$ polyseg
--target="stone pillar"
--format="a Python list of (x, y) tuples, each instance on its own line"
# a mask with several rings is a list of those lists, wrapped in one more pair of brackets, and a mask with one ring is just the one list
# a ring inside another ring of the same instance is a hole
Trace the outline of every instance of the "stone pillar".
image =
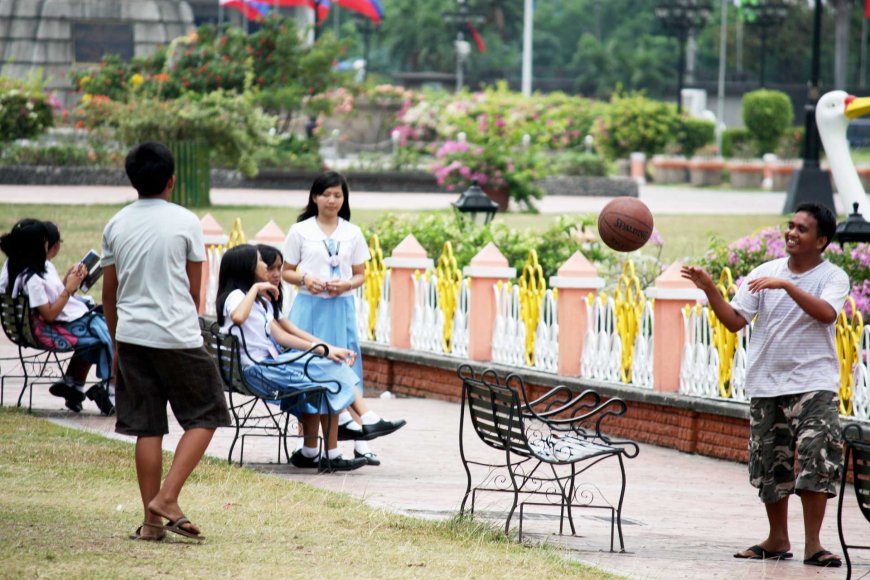
[(646, 155), (642, 152), (634, 152), (630, 154), (630, 175), (639, 185), (643, 185), (647, 182), (645, 178), (646, 172)]
[(550, 278), (549, 287), (558, 289), (559, 360), (558, 367), (558, 374), (568, 376), (579, 376), (585, 335), (588, 326), (586, 302), (587, 296), (594, 293), (604, 286), (604, 280), (597, 275), (597, 268), (577, 250), (559, 269), (556, 276)]
[(647, 290), (648, 298), (655, 299), (654, 312), (654, 320), (653, 387), (655, 391), (666, 392), (678, 392), (682, 352), (685, 341), (681, 311), (684, 307), (706, 299), (704, 293), (680, 275), (681, 263), (675, 262), (670, 266), (656, 279), (654, 287)]
[(468, 359), (476, 361), (489, 361), (492, 356), (492, 335), (496, 314), (496, 306), (493, 285), (500, 281), (505, 282), (516, 276), (516, 268), (510, 268), (507, 260), (491, 241), (471, 261), (463, 270), (463, 275), (470, 278), (469, 290), (470, 294), (469, 311), (469, 346)]
[(284, 232), (272, 219), (254, 236), (253, 242), (259, 244), (270, 245), (282, 251), (284, 244), (286, 237)]
[(411, 347), (410, 338), (410, 328), (414, 306), (414, 291), (413, 276), (415, 271), (423, 271), (434, 268), (434, 261), (428, 257), (426, 251), (411, 233), (393, 250), (392, 255), (384, 260), (385, 266), (390, 269), (390, 346), (407, 349)]
[(209, 250), (216, 246), (221, 246), (226, 245), (229, 239), (220, 225), (209, 212), (201, 220), (201, 224), (204, 242), (206, 259), (202, 271), (202, 280), (200, 292), (199, 314), (203, 314), (205, 309), (207, 292), (211, 270), (210, 255)]

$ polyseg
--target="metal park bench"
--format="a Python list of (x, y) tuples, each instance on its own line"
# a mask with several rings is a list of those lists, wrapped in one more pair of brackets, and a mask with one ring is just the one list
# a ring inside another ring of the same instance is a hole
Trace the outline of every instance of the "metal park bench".
[[(245, 380), (241, 363), (241, 352), (247, 350), (243, 334), (239, 328), (241, 339), (235, 334), (221, 333), (217, 322), (212, 323), (200, 318), (200, 327), (206, 348), (217, 364), (228, 398), (235, 434), (228, 453), (228, 462), (233, 464), (233, 455), (236, 444), (240, 442), (238, 464), (243, 465), (245, 437), (276, 437), (278, 441), (277, 463), (281, 464), (282, 452), (289, 464), (290, 453), (287, 444), (287, 437), (298, 437), (296, 420), (291, 421), (292, 414), (281, 410), (280, 403), (285, 402), (293, 403), (308, 400), (319, 406), (329, 390), (328, 384), (334, 384), (338, 390), (339, 384), (333, 381), (322, 382), (312, 379), (308, 372), (309, 358), (304, 367), (304, 375), (313, 382), (318, 382), (319, 386), (301, 388), (290, 393), (278, 394), (278, 390), (287, 385), (274, 385), (274, 396), (265, 397), (255, 391)], [(294, 362), (308, 355), (315, 357), (325, 356), (316, 352), (316, 348), (326, 345), (318, 344), (289, 361)], [(288, 362), (278, 363), (257, 363), (262, 366), (282, 366)]]
[[(590, 390), (578, 394), (565, 387), (556, 387), (537, 399), (529, 400), (522, 377), (511, 373), (501, 380), (493, 369), (476, 376), (470, 365), (461, 365), (456, 372), (462, 380), (462, 412), (460, 426), (460, 454), (467, 476), (467, 486), (460, 510), (463, 514), (470, 497), (470, 512), (473, 516), (477, 492), (509, 492), (514, 496), (505, 523), (505, 534), (509, 531), (511, 520), (519, 504), (519, 540), (522, 541), (524, 507), (531, 505), (560, 507), (559, 533), (563, 534), (566, 515), (572, 535), (576, 535), (573, 508), (593, 508), (610, 510), (611, 522), (610, 551), (614, 545), (614, 528), (618, 531), (620, 551), (624, 551), (621, 517), (626, 484), (623, 458), (635, 458), (639, 450), (634, 442), (612, 440), (600, 431), (604, 418), (625, 415), (626, 403), (614, 397), (603, 402), (598, 394)], [(586, 482), (578, 483), (577, 478), (595, 465), (611, 457), (618, 462), (621, 478), (619, 497), (615, 506), (606, 501), (598, 488)], [(482, 442), (501, 453), (501, 460), (491, 463), (469, 460), (463, 439), (467, 411), (473, 428)], [(488, 473), (479, 484), (473, 486), (470, 466), (483, 466)], [(531, 499), (539, 498), (544, 501), (520, 501), (521, 496)]]
[(847, 484), (847, 474), (851, 459), (853, 474), (853, 482), (859, 508), (864, 517), (870, 522), (870, 431), (865, 433), (860, 425), (852, 424), (844, 428), (843, 434), (845, 454), (837, 514), (838, 531), (841, 545), (847, 565), (847, 580), (851, 579), (852, 565), (848, 550), (849, 548), (856, 549), (870, 550), (870, 545), (863, 545), (847, 544), (844, 535), (842, 519), (845, 493)]
[(64, 372), (64, 366), (75, 349), (53, 349), (45, 346), (38, 341), (31, 326), (31, 311), (27, 297), (23, 295), (13, 298), (4, 293), (0, 293), (0, 323), (6, 336), (17, 348), (17, 357), (3, 359), (14, 363), (13, 372), (4, 372), (0, 378), (0, 406), (3, 406), (6, 379), (23, 379), (23, 385), (17, 400), (17, 406), (21, 406), (25, 392), (30, 389), (28, 411), (32, 409), (33, 384), (50, 384), (62, 379)]

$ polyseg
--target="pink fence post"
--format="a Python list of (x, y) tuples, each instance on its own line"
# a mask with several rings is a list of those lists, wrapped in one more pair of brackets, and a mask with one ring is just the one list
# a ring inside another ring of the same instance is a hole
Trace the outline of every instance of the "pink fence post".
[(476, 361), (487, 361), (492, 359), (492, 334), (497, 313), (493, 285), (500, 281), (505, 282), (516, 276), (516, 268), (510, 268), (507, 260), (491, 241), (479, 252), (463, 270), (463, 275), (470, 278), (469, 291), (470, 298), (468, 319), (469, 327), (469, 338), (468, 359)]
[(676, 392), (679, 388), (681, 358), (685, 339), (683, 329), (682, 309), (687, 305), (693, 305), (699, 301), (705, 300), (705, 295), (689, 281), (680, 276), (681, 263), (675, 262), (670, 266), (656, 279), (654, 287), (647, 290), (647, 296), (655, 300), (654, 311), (654, 320), (653, 387), (655, 391), (666, 392)]
[(407, 349), (411, 347), (410, 338), (410, 328), (414, 306), (414, 291), (413, 276), (415, 271), (424, 271), (434, 267), (434, 261), (428, 257), (426, 251), (411, 233), (393, 250), (392, 255), (384, 260), (385, 266), (390, 269), (390, 344), (394, 347)]
[(597, 275), (597, 268), (578, 250), (559, 269), (556, 276), (550, 278), (549, 283), (550, 287), (558, 289), (558, 310), (559, 344), (558, 374), (568, 376), (579, 376), (581, 369), (581, 358), (583, 350), (583, 343), (588, 324), (586, 302), (587, 296), (594, 293), (604, 286), (604, 280)]
[(227, 244), (229, 239), (220, 225), (209, 212), (201, 220), (201, 224), (204, 242), (206, 259), (202, 271), (202, 280), (200, 292), (199, 314), (203, 314), (205, 309), (210, 271), (210, 249), (215, 246), (221, 246)]
[(286, 238), (285, 234), (281, 228), (271, 219), (255, 236), (253, 240), (255, 243), (273, 246), (279, 249), (282, 249)]

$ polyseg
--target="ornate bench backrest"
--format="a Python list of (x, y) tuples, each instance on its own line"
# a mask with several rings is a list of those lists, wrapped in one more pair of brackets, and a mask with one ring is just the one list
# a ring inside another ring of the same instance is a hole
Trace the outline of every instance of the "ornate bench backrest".
[[(854, 486), (859, 507), (865, 518), (870, 522), (870, 431), (865, 431), (858, 424), (851, 424), (845, 428), (843, 434), (845, 442), (850, 447), (852, 461)], [(847, 464), (844, 469), (848, 468)]]
[(5, 294), (0, 294), (0, 319), (4, 332), (11, 342), (20, 346), (45, 350), (44, 346), (40, 345), (33, 335), (30, 320), (30, 310), (27, 296), (20, 296), (14, 299)]
[(240, 348), (238, 338), (232, 335), (220, 333), (217, 323), (209, 323), (200, 318), (201, 331), (206, 349), (216, 362), (226, 390), (252, 396), (257, 396), (249, 391), (243, 380), (240, 357)]
[(483, 442), (499, 450), (510, 449), (511, 452), (524, 456), (531, 454), (524, 432), (519, 396), (517, 390), (498, 384), (496, 376), (485, 374), (480, 379), (463, 375), (463, 399), (467, 405), (470, 417), (475, 431)]

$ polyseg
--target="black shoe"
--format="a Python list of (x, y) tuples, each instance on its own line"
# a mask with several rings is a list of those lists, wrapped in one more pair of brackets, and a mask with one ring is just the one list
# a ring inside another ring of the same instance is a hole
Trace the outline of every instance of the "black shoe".
[(77, 413), (82, 410), (82, 404), (81, 404), (85, 397), (85, 395), (73, 386), (67, 384), (66, 382), (61, 381), (50, 385), (49, 392), (53, 395), (59, 397), (64, 398), (66, 407), (72, 411)]
[(380, 419), (377, 423), (362, 426), (363, 436), (356, 438), (360, 440), (370, 440), (393, 433), (402, 427), (406, 424), (406, 420), (390, 421)]
[(294, 466), (300, 468), (317, 468), (319, 464), (317, 457), (311, 458), (304, 456), (301, 449), (295, 451), (290, 458), (290, 463)]
[(318, 470), (321, 473), (330, 473), (340, 471), (351, 471), (362, 467), (369, 464), (365, 458), (359, 458), (347, 459), (340, 457), (331, 460), (324, 457), (320, 459)]
[(349, 420), (347, 423), (338, 426), (338, 441), (349, 441), (362, 440), (364, 437), (364, 431), (359, 429), (351, 429), (346, 426), (354, 422)]
[(376, 466), (380, 466), (381, 462), (377, 455), (372, 452), (364, 453), (360, 453), (354, 450), (354, 458), (361, 458), (366, 459), (367, 465)]
[(107, 388), (101, 383), (96, 383), (86, 393), (87, 398), (93, 401), (98, 407), (102, 415), (107, 416), (111, 416), (116, 412), (109, 396)]

